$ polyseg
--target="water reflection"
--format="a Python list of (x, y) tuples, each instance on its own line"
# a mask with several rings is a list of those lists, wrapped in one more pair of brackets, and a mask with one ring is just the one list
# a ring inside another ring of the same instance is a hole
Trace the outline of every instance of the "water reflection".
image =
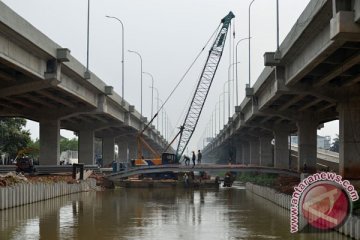
[(247, 192), (241, 187), (235, 187), (230, 189), (209, 190), (159, 189), (117, 189), (112, 191), (81, 193), (3, 211), (0, 211), (0, 239), (161, 239), (192, 239), (196, 240), (229, 239), (348, 239), (336, 233), (320, 234), (289, 234), (289, 212), (251, 193)]

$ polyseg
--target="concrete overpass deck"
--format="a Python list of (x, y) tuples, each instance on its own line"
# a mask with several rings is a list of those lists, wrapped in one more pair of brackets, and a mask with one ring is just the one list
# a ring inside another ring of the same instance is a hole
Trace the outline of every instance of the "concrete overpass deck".
[(235, 106), (235, 113), (221, 131), (212, 136), (205, 136), (213, 140), (203, 150), (205, 156), (221, 149), (230, 157), (235, 158), (241, 162), (245, 159), (250, 159), (250, 163), (266, 165), (271, 164), (270, 143), (271, 139), (275, 139), (275, 167), (287, 168), (287, 162), (283, 159), (289, 159), (288, 142), (287, 137), (292, 133), (297, 132), (300, 140), (299, 147), (299, 159), (297, 168), (300, 170), (305, 162), (312, 168), (316, 168), (316, 130), (322, 123), (337, 119), (340, 121), (340, 166), (340, 173), (352, 177), (356, 177), (360, 168), (358, 167), (360, 154), (358, 150), (360, 132), (358, 127), (360, 116), (359, 106), (360, 76), (360, 1), (322, 0), (324, 1), (311, 0), (277, 51), (264, 54), (264, 63), (266, 67), (253, 85), (246, 88), (246, 97), (239, 106)]
[[(125, 142), (131, 146), (136, 146), (135, 135), (143, 128), (147, 121), (131, 104), (127, 102), (114, 92), (113, 88), (100, 79), (93, 73), (87, 76), (85, 67), (70, 54), (70, 50), (60, 46), (38, 30), (0, 1), (0, 116), (17, 117), (22, 117), (39, 122), (40, 126), (40, 161), (44, 164), (54, 164), (59, 163), (59, 128), (75, 131), (79, 134), (80, 149), (79, 153), (81, 161), (88, 164), (93, 164), (94, 158), (92, 143), (95, 137), (105, 139), (105, 162), (109, 163), (114, 159), (113, 149), (114, 141), (118, 141), (121, 146)], [(161, 150), (167, 145), (167, 141), (153, 125), (144, 133), (144, 137), (154, 149)], [(130, 149), (131, 157), (135, 156), (136, 149)], [(123, 151), (121, 158), (125, 158), (126, 152)]]

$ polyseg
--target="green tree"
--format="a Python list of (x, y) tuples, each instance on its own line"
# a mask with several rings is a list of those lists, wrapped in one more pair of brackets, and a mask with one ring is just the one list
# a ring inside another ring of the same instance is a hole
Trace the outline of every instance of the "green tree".
[(31, 141), (30, 134), (29, 130), (24, 130), (26, 123), (26, 119), (20, 118), (0, 118), (0, 152), (9, 154), (9, 158), (15, 158), (18, 151), (28, 146)]
[(333, 139), (333, 142), (330, 148), (330, 150), (335, 152), (339, 152), (339, 137), (337, 134), (337, 137)]
[(61, 136), (60, 145), (60, 152), (68, 150), (77, 151), (78, 149), (78, 139), (76, 138), (69, 139), (62, 137)]

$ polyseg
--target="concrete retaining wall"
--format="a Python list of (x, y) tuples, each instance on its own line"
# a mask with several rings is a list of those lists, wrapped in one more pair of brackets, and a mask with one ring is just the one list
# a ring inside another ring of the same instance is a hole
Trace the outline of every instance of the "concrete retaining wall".
[(13, 186), (9, 187), (0, 187), (0, 210), (19, 206), (61, 196), (90, 190), (96, 188), (96, 179), (88, 179), (76, 184), (69, 184), (64, 182), (52, 183), (41, 183), (31, 184), (27, 183), (17, 184)]
[[(253, 193), (266, 199), (276, 204), (281, 207), (286, 208), (284, 209), (290, 210), (291, 200), (291, 196), (286, 194), (280, 193), (271, 188), (257, 185), (250, 183), (246, 183), (246, 189)], [(338, 233), (339, 232), (354, 239), (360, 240), (360, 218), (356, 216), (351, 215), (342, 227), (338, 229)], [(289, 220), (290, 222), (290, 217)]]

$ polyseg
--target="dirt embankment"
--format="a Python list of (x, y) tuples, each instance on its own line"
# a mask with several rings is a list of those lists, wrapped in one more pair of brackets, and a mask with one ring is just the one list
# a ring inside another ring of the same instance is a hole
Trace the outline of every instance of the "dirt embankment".
[[(24, 175), (20, 173), (17, 173), (11, 172), (6, 174), (0, 175), (0, 187), (3, 187), (12, 186), (19, 183), (50, 183), (65, 182), (69, 184), (73, 184), (78, 182), (78, 180), (73, 179), (71, 174), (44, 175)], [(110, 181), (105, 178), (104, 175), (100, 174), (93, 173), (90, 177), (95, 179), (97, 183), (97, 186), (100, 186), (102, 188), (113, 188), (114, 184)]]

